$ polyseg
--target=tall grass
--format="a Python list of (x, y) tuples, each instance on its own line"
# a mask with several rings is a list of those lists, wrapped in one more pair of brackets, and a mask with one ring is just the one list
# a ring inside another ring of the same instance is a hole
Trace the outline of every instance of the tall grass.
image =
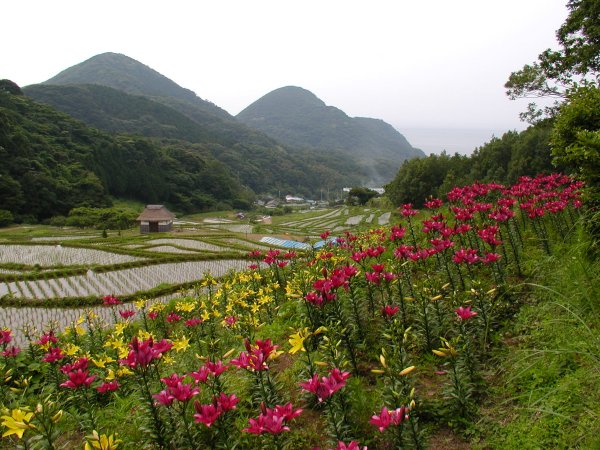
[(576, 242), (566, 243), (551, 256), (538, 258), (533, 281), (519, 287), (529, 295), (515, 319), (512, 334), (505, 336), (506, 347), (494, 385), (490, 392), (490, 408), (484, 408), (486, 414), (479, 423), (483, 438), (481, 443), (486, 448), (600, 448), (600, 314), (600, 261), (588, 258), (589, 241), (581, 236)]

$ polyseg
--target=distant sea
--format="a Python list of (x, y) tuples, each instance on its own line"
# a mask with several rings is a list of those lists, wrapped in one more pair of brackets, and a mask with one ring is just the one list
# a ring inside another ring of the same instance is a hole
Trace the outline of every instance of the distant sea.
[(494, 137), (500, 138), (505, 132), (510, 131), (510, 129), (487, 129), (433, 128), (397, 128), (400, 133), (402, 133), (413, 147), (422, 149), (426, 154), (439, 154), (444, 150), (449, 154), (459, 153), (460, 154), (469, 155), (477, 148), (488, 142)]

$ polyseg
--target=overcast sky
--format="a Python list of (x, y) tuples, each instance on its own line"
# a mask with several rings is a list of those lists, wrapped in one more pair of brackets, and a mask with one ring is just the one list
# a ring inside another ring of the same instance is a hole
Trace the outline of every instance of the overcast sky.
[(122, 0), (19, 0), (2, 3), (0, 78), (9, 78), (21, 86), (42, 82), (71, 66), (102, 52), (122, 53), (143, 63), (234, 115), (265, 94), (282, 86), (295, 85), (310, 90), (327, 104), (340, 108), (349, 115), (380, 118), (400, 129), (443, 128), (502, 130), (526, 128), (517, 116), (527, 103), (507, 100), (503, 86), (510, 73), (535, 60), (539, 53), (549, 47), (556, 47), (555, 32), (567, 16), (566, 0), (362, 0), (193, 0), (188, 1)]

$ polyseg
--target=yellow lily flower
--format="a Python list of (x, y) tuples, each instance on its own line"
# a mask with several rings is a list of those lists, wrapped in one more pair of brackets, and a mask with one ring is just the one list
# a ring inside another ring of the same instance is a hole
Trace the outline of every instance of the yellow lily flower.
[(114, 435), (107, 436), (106, 434), (99, 435), (95, 429), (90, 436), (85, 436), (86, 441), (84, 446), (84, 450), (113, 450), (117, 449), (122, 440), (116, 439)]
[(114, 332), (117, 336), (121, 336), (123, 333), (124, 329), (128, 327), (129, 323), (127, 322), (119, 322), (114, 325)]
[(189, 338), (184, 337), (183, 335), (180, 339), (173, 341), (173, 346), (172, 348), (178, 352), (185, 350), (190, 347), (189, 346)]
[(124, 366), (121, 366), (117, 371), (117, 377), (122, 377), (130, 375), (131, 375), (135, 372), (132, 371), (128, 368)]
[(80, 347), (71, 343), (67, 343), (63, 348), (64, 353), (68, 356), (73, 356), (77, 354), (77, 353), (80, 349)]
[(310, 332), (308, 331), (308, 327), (303, 328), (305, 329), (299, 330), (296, 334), (292, 334), (289, 339), (289, 342), (292, 347), (289, 351), (290, 354), (294, 354), (300, 351), (306, 351), (304, 347), (304, 342), (306, 338), (310, 336)]
[(150, 332), (148, 332), (146, 331), (142, 329), (141, 328), (138, 332), (138, 339), (144, 340), (144, 341), (149, 339), (154, 337), (153, 336)]
[(6, 415), (1, 416), (0, 418), (2, 421), (2, 425), (8, 428), (1, 436), (4, 437), (14, 434), (20, 439), (22, 438), (23, 434), (27, 429), (31, 428), (35, 428), (35, 426), (29, 423), (33, 416), (33, 412), (28, 412), (18, 409), (13, 409), (10, 416)]
[(144, 299), (140, 299), (133, 302), (136, 308), (139, 310), (143, 309), (146, 305), (146, 300)]

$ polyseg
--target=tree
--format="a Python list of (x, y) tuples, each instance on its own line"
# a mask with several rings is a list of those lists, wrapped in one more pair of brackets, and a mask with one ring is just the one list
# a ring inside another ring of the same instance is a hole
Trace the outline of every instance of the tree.
[(14, 219), (13, 215), (10, 211), (2, 209), (0, 209), (0, 227), (4, 227), (13, 223)]
[(556, 119), (551, 138), (552, 153), (556, 161), (561, 163), (572, 169), (576, 173), (586, 182), (588, 196), (594, 205), (600, 204), (600, 88), (586, 87), (573, 92), (568, 98), (566, 103), (562, 105)]
[(558, 50), (547, 49), (538, 56), (538, 60), (532, 64), (525, 65), (522, 69), (511, 74), (506, 84), (507, 94), (511, 99), (522, 98), (537, 98), (544, 97), (557, 99), (553, 105), (542, 110), (534, 103), (530, 103), (527, 110), (520, 115), (522, 119), (534, 124), (544, 116), (552, 116), (557, 113), (560, 104), (572, 90), (582, 86), (597, 85), (599, 81), (600, 69), (600, 0), (569, 0), (567, 4), (569, 14), (566, 20), (556, 32), (557, 39), (560, 46)]
[(371, 199), (377, 196), (377, 192), (367, 188), (361, 187), (355, 187), (350, 190), (348, 202), (350, 203), (353, 201), (357, 202), (360, 205), (364, 205)]

